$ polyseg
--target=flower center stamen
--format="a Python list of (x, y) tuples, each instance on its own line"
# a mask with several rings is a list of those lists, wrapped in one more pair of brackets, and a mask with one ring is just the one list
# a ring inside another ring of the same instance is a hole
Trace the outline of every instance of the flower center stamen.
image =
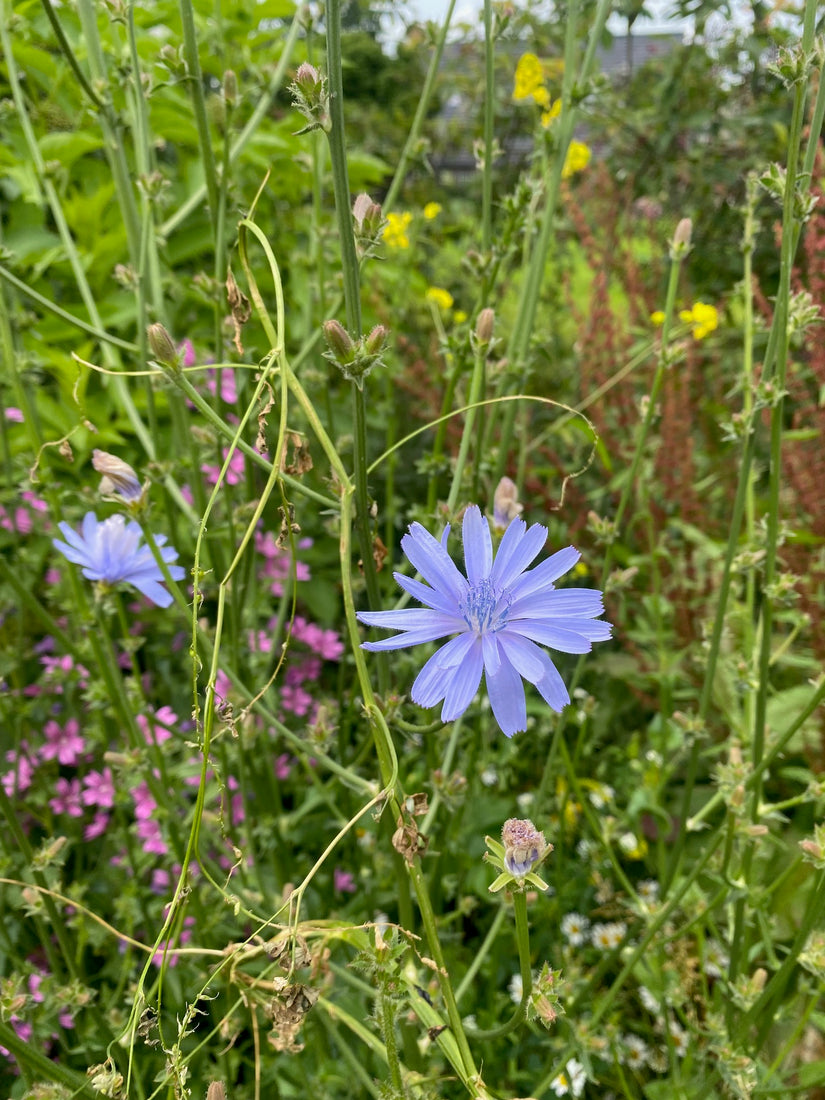
[(498, 631), (506, 622), (506, 614), (510, 599), (501, 600), (502, 594), (497, 591), (489, 579), (485, 579), (470, 588), (459, 604), (461, 614), (470, 629), (479, 634)]

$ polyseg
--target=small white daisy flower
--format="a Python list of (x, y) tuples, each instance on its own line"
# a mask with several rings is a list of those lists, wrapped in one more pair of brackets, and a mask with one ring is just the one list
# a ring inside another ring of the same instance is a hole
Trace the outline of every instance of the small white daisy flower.
[(622, 922), (608, 922), (594, 925), (591, 931), (591, 941), (594, 946), (603, 950), (611, 950), (619, 946), (626, 933), (626, 924)]
[(640, 897), (646, 902), (651, 903), (658, 900), (660, 887), (656, 880), (651, 879), (640, 881), (637, 886), (637, 890)]
[(561, 931), (565, 937), (572, 946), (579, 946), (585, 942), (590, 928), (590, 921), (585, 917), (577, 913), (569, 913), (563, 919), (561, 923)]
[(565, 1071), (557, 1075), (551, 1082), (551, 1087), (558, 1097), (569, 1094), (576, 1098), (582, 1094), (586, 1080), (586, 1073), (582, 1064), (575, 1059), (569, 1059), (565, 1066)]
[(648, 1046), (640, 1037), (633, 1034), (624, 1034), (621, 1039), (623, 1050), (622, 1063), (632, 1069), (638, 1070), (644, 1067), (647, 1061), (648, 1055)]

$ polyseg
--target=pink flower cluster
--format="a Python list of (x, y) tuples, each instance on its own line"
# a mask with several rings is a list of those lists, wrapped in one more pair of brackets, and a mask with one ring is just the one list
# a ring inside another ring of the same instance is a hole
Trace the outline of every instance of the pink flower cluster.
[[(270, 591), (277, 596), (283, 595), (283, 581), (292, 575), (292, 557), (289, 551), (278, 546), (274, 534), (270, 532), (263, 533), (259, 531), (255, 533), (255, 549), (265, 559), (259, 574), (261, 581), (270, 583)], [(299, 561), (295, 563), (295, 580), (306, 581), (310, 580), (310, 570), (306, 563)], [(308, 549), (312, 544), (312, 539), (303, 539), (298, 542), (298, 549)]]
[(21, 499), (23, 503), (14, 509), (13, 513), (10, 513), (0, 504), (0, 527), (11, 532), (27, 535), (31, 533), (35, 526), (37, 515), (48, 512), (48, 504), (29, 490), (21, 492)]

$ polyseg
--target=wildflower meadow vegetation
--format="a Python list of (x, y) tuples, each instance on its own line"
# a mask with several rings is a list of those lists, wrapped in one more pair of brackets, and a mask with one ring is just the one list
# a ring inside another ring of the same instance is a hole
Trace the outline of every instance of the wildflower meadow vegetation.
[(524, 6), (484, 0), (476, 22), (411, 25), (389, 46), (368, 3), (0, 0), (0, 821), (0, 1096), (12, 1098), (504, 1100), (825, 1097), (825, 448), (824, 13), (816, 3), (672, 3), (671, 16), (691, 16), (660, 50), (633, 51), (641, 5), (595, 0)]

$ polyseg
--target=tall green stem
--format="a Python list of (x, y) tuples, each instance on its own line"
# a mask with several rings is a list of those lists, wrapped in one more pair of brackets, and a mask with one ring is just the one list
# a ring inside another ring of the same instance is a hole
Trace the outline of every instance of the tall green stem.
[[(341, 36), (341, 0), (326, 0), (327, 67), (329, 84), (331, 125), (328, 133), (338, 234), (341, 253), (345, 309), (348, 330), (358, 338), (361, 333), (360, 270), (355, 245), (346, 154)], [(380, 608), (382, 600), (373, 550), (367, 468), (367, 419), (365, 390), (360, 384), (352, 384), (354, 446), (355, 528), (369, 603), (372, 608)], [(389, 672), (386, 658), (382, 655), (378, 662), (379, 685), (383, 694), (389, 688)]]

